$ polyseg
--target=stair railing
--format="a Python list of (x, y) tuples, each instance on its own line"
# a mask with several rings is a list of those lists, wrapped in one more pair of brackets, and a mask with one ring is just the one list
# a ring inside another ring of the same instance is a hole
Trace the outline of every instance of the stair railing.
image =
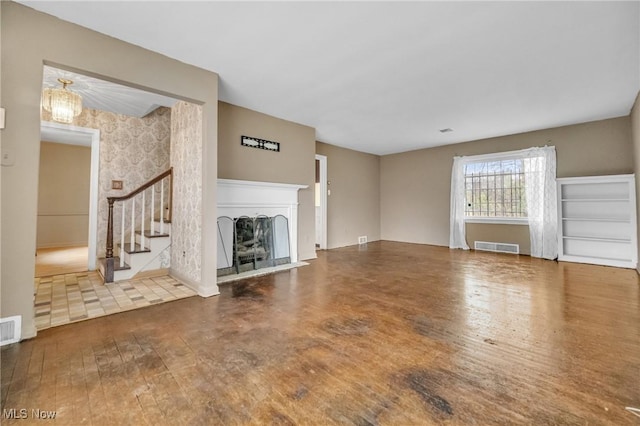
[[(129, 249), (131, 253), (135, 251), (136, 203), (136, 196), (140, 195), (140, 246), (143, 250), (145, 246), (146, 194), (147, 190), (151, 187), (151, 201), (149, 207), (150, 212), (149, 219), (149, 232), (151, 236), (156, 235), (155, 222), (155, 199), (156, 185), (160, 186), (159, 234), (164, 234), (165, 222), (171, 222), (173, 191), (173, 168), (170, 168), (126, 195), (117, 197), (107, 197), (108, 205), (108, 215), (105, 268), (105, 283), (113, 282), (114, 278), (115, 264), (113, 238), (113, 226), (114, 204), (119, 201), (121, 205), (120, 250), (119, 268), (124, 267), (125, 233), (126, 201), (130, 200), (130, 209), (131, 215)], [(167, 209), (165, 215), (165, 183), (168, 179)]]

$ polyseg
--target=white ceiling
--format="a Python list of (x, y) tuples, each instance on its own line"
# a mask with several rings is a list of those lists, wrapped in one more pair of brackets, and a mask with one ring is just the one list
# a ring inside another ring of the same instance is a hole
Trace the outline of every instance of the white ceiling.
[(63, 70), (48, 66), (44, 66), (43, 77), (43, 87), (62, 87), (57, 78), (62, 78), (73, 82), (68, 89), (81, 95), (83, 100), (83, 107), (138, 117), (143, 117), (161, 106), (171, 107), (178, 101), (168, 97), (126, 86)]
[[(21, 1), (29, 6), (92, 29), (220, 74), (220, 100), (317, 128), (317, 140), (375, 154), (385, 154), (627, 115), (640, 88), (640, 2), (177, 2), (95, 2)], [(453, 128), (453, 132), (439, 133), (444, 128)]]

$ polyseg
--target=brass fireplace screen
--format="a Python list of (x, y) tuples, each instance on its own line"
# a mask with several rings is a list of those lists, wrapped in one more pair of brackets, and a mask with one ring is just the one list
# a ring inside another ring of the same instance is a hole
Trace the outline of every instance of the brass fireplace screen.
[(270, 217), (260, 215), (252, 218), (247, 216), (233, 218), (226, 216), (219, 217), (217, 221), (218, 231), (218, 259), (217, 272), (218, 276), (230, 275), (252, 270), (286, 264), (291, 262), (288, 220), (285, 216), (281, 215)]

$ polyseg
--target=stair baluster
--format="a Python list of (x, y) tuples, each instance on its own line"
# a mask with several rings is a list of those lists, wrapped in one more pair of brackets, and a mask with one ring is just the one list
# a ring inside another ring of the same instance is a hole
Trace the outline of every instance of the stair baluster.
[(140, 242), (140, 250), (144, 250), (145, 248), (145, 198), (146, 190), (145, 190), (143, 191), (142, 192), (142, 197), (141, 218), (141, 228), (140, 235), (141, 233)]
[[(129, 250), (130, 254), (137, 252), (136, 247), (136, 209), (136, 195), (141, 194), (140, 250), (149, 252), (149, 249), (145, 250), (146, 242), (145, 230), (146, 208), (146, 190), (151, 188), (151, 199), (149, 233), (150, 237), (157, 237), (155, 230), (155, 200), (156, 184), (160, 182), (160, 234), (164, 235), (165, 221), (170, 222), (172, 206), (172, 196), (173, 172), (171, 168), (152, 179), (127, 195), (118, 197), (106, 197), (109, 205), (107, 227), (106, 256), (103, 263), (105, 282), (113, 282), (115, 269), (128, 269), (124, 259), (126, 250), (125, 239), (126, 201), (131, 199), (131, 220)], [(113, 247), (113, 207), (115, 202), (121, 202), (121, 227), (119, 259), (118, 267), (114, 264)], [(165, 216), (165, 198), (164, 194), (165, 188), (164, 182), (165, 178), (169, 178), (169, 182), (166, 212)]]
[(121, 227), (120, 250), (119, 256), (120, 260), (119, 264), (121, 268), (124, 267), (124, 257), (123, 252), (125, 245), (125, 221), (126, 203), (122, 202)]
[(150, 236), (154, 236), (155, 234), (155, 183), (151, 188), (151, 194), (150, 215)]
[(130, 235), (130, 252), (134, 252), (135, 250), (135, 198), (132, 198), (131, 212)]
[(160, 204), (160, 233), (164, 235), (164, 180), (160, 181), (161, 186), (160, 195), (161, 199)]

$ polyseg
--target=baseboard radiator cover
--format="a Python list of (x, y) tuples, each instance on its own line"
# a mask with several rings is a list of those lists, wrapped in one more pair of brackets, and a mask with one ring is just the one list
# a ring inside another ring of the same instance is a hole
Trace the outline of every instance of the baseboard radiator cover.
[(504, 243), (496, 242), (474, 241), (474, 249), (480, 251), (486, 251), (502, 253), (519, 254), (519, 244)]
[(19, 342), (21, 338), (21, 316), (13, 316), (9, 317), (0, 319), (0, 346), (9, 344)]

